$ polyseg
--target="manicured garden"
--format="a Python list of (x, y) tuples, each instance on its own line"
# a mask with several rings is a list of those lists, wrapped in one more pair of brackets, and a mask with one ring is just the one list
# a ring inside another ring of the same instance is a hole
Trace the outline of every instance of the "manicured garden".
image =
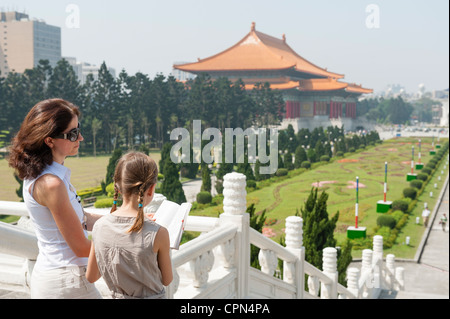
[[(418, 245), (421, 239), (424, 228), (421, 219), (419, 225), (415, 224), (415, 216), (421, 216), (424, 201), (432, 211), (448, 171), (448, 164), (444, 170), (446, 158), (439, 162), (439, 166), (433, 169), (434, 174), (430, 177), (426, 176), (426, 185), (418, 193), (418, 198), (413, 204), (411, 199), (404, 199), (403, 190), (410, 187), (410, 182), (406, 181), (407, 173), (411, 172), (412, 145), (415, 144), (415, 162), (418, 163), (418, 138), (397, 138), (359, 150), (354, 153), (346, 153), (344, 157), (337, 157), (328, 162), (314, 163), (311, 169), (306, 170), (302, 168), (290, 171), (288, 176), (275, 178), (257, 183), (257, 189), (248, 189), (247, 204), (255, 203), (256, 212), (262, 212), (265, 208), (268, 224), (265, 230), (276, 242), (284, 233), (285, 221), (286, 217), (296, 214), (304, 204), (313, 186), (318, 186), (320, 191), (326, 191), (329, 196), (327, 204), (330, 218), (339, 211), (339, 218), (335, 232), (335, 237), (341, 245), (347, 238), (347, 227), (355, 225), (356, 176), (359, 176), (359, 226), (367, 227), (367, 240), (355, 241), (354, 248), (354, 258), (361, 254), (361, 249), (369, 246), (373, 235), (378, 234), (384, 235), (386, 248), (400, 258), (413, 258)], [(384, 214), (376, 212), (376, 202), (383, 199), (383, 190), (385, 171), (385, 162), (388, 162), (387, 186), (387, 201), (405, 200), (408, 205), (407, 214), (397, 212), (394, 216), (397, 222), (403, 218), (401, 227), (396, 233), (394, 245), (386, 241), (394, 232), (377, 226), (377, 218)], [(421, 149), (421, 161), (426, 164), (436, 156), (428, 154), (432, 147), (432, 138), (422, 138)], [(207, 207), (193, 211), (192, 214), (199, 215), (216, 216), (223, 211), (220, 204), (215, 206)], [(410, 236), (410, 245), (404, 244), (406, 236)], [(428, 194), (432, 189), (434, 195), (431, 199)], [(444, 145), (448, 140), (441, 139), (440, 144)], [(422, 172), (414, 170), (418, 175)], [(440, 174), (442, 180), (437, 181)], [(433, 188), (436, 182), (437, 188)]]

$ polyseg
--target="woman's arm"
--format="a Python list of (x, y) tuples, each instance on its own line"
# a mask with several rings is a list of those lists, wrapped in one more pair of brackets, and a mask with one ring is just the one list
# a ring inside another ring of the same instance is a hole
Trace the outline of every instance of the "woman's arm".
[(98, 266), (95, 254), (94, 244), (92, 241), (88, 262), (86, 276), (87, 280), (91, 283), (92, 283), (98, 280), (101, 276)]
[(160, 227), (156, 235), (154, 242), (154, 250), (157, 254), (158, 266), (161, 272), (162, 278), (162, 282), (164, 286), (168, 286), (172, 282), (173, 278), (172, 265), (170, 254), (170, 246), (169, 235), (167, 229), (163, 227)]
[(88, 257), (91, 243), (86, 237), (79, 219), (70, 202), (66, 187), (63, 181), (54, 175), (47, 174), (36, 180), (33, 192), (33, 196), (38, 203), (48, 208), (52, 214), (58, 228), (67, 243), (74, 253), (79, 257)]
[(88, 231), (92, 231), (93, 227), (93, 226), (98, 219), (104, 216), (102, 215), (90, 213), (84, 210), (84, 214), (86, 215), (87, 219), (87, 224), (86, 222), (87, 230)]

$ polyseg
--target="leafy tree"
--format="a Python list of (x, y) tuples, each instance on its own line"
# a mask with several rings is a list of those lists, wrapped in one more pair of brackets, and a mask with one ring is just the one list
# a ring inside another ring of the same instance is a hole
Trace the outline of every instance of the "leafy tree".
[(75, 104), (79, 105), (81, 101), (80, 97), (81, 89), (79, 82), (75, 73), (72, 67), (65, 59), (61, 59), (57, 64), (53, 70), (49, 80), (47, 94), (50, 97), (60, 98), (65, 99)]
[[(251, 205), (247, 207), (246, 213), (249, 213), (250, 221), (250, 227), (261, 233), (262, 233), (262, 229), (266, 220), (266, 210), (265, 210), (260, 214), (255, 214), (255, 209), (256, 211), (255, 205), (253, 202)], [(251, 266), (255, 268), (260, 269), (259, 261), (258, 258), (259, 252), (259, 248), (253, 245), (251, 245), (250, 249), (251, 257), (250, 262)]]
[(307, 155), (305, 149), (301, 146), (303, 145), (299, 145), (296, 150), (295, 153), (295, 157), (294, 166), (295, 168), (299, 168), (301, 167), (301, 163), (308, 160), (307, 157)]
[(177, 167), (172, 161), (170, 157), (165, 159), (163, 163), (164, 179), (162, 183), (161, 189), (161, 193), (169, 200), (173, 201), (179, 204), (186, 202), (185, 194), (184, 193), (181, 182), (179, 180), (179, 175)]
[(211, 176), (210, 171), (207, 165), (202, 165), (202, 180), (201, 191), (211, 192)]
[(322, 257), (323, 249), (327, 247), (334, 247), (337, 245), (333, 235), (339, 215), (339, 211), (329, 220), (327, 209), (327, 203), (328, 195), (324, 190), (318, 197), (318, 188), (313, 187), (307, 200), (304, 207), (301, 208), (301, 215), (303, 219), (303, 241), (305, 249), (305, 260), (322, 270)]
[(118, 161), (122, 155), (122, 151), (120, 148), (116, 148), (118, 149), (115, 149), (109, 161), (105, 178), (105, 182), (101, 182), (102, 189), (106, 194), (106, 186), (113, 182), (115, 170)]

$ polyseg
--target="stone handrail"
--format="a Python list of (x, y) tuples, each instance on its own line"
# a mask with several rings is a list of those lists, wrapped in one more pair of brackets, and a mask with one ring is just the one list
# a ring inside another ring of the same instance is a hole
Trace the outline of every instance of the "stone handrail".
[[(186, 230), (202, 232), (200, 236), (180, 246), (179, 251), (172, 250), (172, 257), (174, 280), (167, 288), (167, 298), (296, 298), (300, 299), (317, 298), (327, 299), (342, 298), (377, 298), (381, 289), (403, 289), (403, 268), (394, 266), (395, 259), (393, 255), (386, 256), (386, 266), (383, 262), (383, 237), (374, 235), (373, 250), (364, 249), (361, 270), (352, 267), (347, 270), (347, 288), (338, 283), (337, 260), (337, 250), (333, 246), (323, 249), (322, 271), (305, 261), (305, 249), (303, 245), (303, 221), (301, 217), (293, 216), (286, 218), (286, 247), (275, 242), (250, 227), (249, 215), (246, 211), (245, 174), (231, 173), (224, 176), (224, 211), (218, 218), (195, 216), (191, 216), (187, 219)], [(25, 273), (25, 278), (29, 277), (38, 252), (36, 238), (31, 230), (21, 229), (20, 222), (18, 226), (0, 223), (0, 252), (25, 257), (25, 265), (21, 266)], [(24, 204), (0, 201), (0, 214), (27, 216), (28, 214)], [(250, 266), (251, 245), (260, 248), (258, 259), (261, 271)], [(279, 258), (283, 263), (283, 274), (277, 270)], [(153, 205), (152, 209), (159, 207), (162, 198), (158, 198)], [(29, 289), (27, 278), (23, 282), (25, 290)], [(307, 276), (307, 287), (305, 291), (305, 273)], [(5, 277), (0, 268), (0, 279)]]

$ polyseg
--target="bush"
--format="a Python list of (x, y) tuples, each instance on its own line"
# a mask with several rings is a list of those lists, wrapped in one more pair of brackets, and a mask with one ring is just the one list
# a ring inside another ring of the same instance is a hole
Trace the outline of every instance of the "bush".
[[(246, 187), (252, 188), (256, 188), (256, 181), (252, 180), (247, 180), (246, 183)], [(286, 169), (286, 173), (287, 175), (287, 171)]]
[(392, 208), (395, 212), (395, 210), (400, 210), (405, 213), (407, 212), (409, 204), (409, 202), (405, 200), (394, 200), (392, 204)]
[(99, 187), (95, 187), (81, 190), (77, 192), (77, 195), (82, 199), (89, 197), (95, 196), (99, 196), (103, 194), (103, 190), (102, 190), (101, 186), (97, 186)]
[(410, 182), (410, 186), (415, 188), (419, 190), (421, 189), (423, 185), (423, 181), (419, 179), (415, 180), (413, 180)]
[(424, 173), (421, 173), (417, 175), (417, 180), (424, 181), (424, 182), (428, 179), (428, 175)]
[(400, 219), (404, 216), (404, 214), (401, 210), (397, 210), (395, 211), (390, 215), (396, 220), (397, 224), (398, 223)]
[(396, 226), (397, 220), (396, 222), (395, 218), (390, 215), (382, 215), (377, 218), (377, 225), (381, 227), (385, 227), (386, 226), (392, 229)]
[(330, 157), (327, 155), (323, 155), (320, 157), (320, 161), (327, 162), (331, 161), (330, 160)]
[(433, 171), (429, 168), (424, 167), (421, 171), (421, 173), (424, 173), (430, 175), (432, 172)]
[(417, 189), (412, 187), (408, 187), (403, 190), (403, 193), (404, 197), (411, 198), (413, 201), (416, 198), (417, 194)]
[(99, 199), (94, 203), (94, 207), (97, 208), (107, 208), (112, 207), (114, 198), (102, 198), (104, 199)]
[(350, 152), (355, 152), (355, 148), (353, 147), (351, 147), (347, 150)]
[(435, 163), (431, 162), (427, 163), (425, 167), (427, 168), (434, 169), (436, 167)]
[(342, 151), (337, 151), (336, 154), (337, 157), (343, 157), (344, 156), (344, 152)]
[(305, 161), (301, 163), (301, 167), (304, 168), (309, 169), (311, 167), (311, 163), (309, 161)]
[(284, 168), (279, 168), (276, 172), (276, 176), (286, 176), (288, 173), (288, 169)]
[(211, 202), (212, 201), (212, 197), (210, 193), (205, 191), (203, 191), (198, 193), (196, 199), (199, 204), (206, 204)]

